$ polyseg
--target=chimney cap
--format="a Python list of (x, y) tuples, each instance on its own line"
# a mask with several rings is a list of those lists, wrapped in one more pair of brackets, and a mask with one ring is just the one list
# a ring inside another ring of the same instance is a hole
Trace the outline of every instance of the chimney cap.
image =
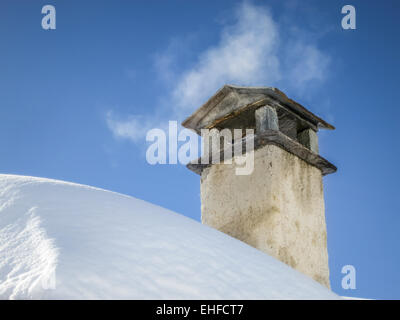
[(224, 85), (221, 89), (216, 92), (205, 104), (198, 109), (189, 117), (183, 121), (182, 125), (199, 133), (201, 129), (210, 129), (216, 127), (220, 124), (227, 123), (226, 121), (236, 117), (245, 111), (253, 110), (265, 105), (270, 105), (282, 109), (284, 114), (290, 114), (295, 117), (306, 127), (314, 129), (316, 131), (320, 128), (334, 130), (334, 126), (328, 123), (305, 108), (300, 104), (289, 98), (283, 92), (276, 88), (272, 87), (244, 87), (232, 85)]

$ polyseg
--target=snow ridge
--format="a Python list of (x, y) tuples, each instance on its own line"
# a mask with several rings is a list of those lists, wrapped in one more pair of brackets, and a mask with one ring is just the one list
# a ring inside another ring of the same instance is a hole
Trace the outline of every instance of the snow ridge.
[(32, 207), (24, 214), (13, 223), (6, 225), (1, 224), (0, 231), (0, 279), (5, 279), (0, 285), (0, 299), (9, 298), (9, 299), (28, 298), (32, 298), (39, 295), (42, 288), (51, 287), (57, 263), (58, 251), (54, 244), (53, 240), (48, 238), (45, 231), (41, 226), (41, 221), (39, 216), (35, 214), (37, 207)]
[(188, 218), (138, 199), (92, 187), (48, 179), (8, 175), (0, 175), (0, 299), (222, 299), (335, 299), (339, 297), (310, 278), (296, 271), (277, 260), (237, 240)]

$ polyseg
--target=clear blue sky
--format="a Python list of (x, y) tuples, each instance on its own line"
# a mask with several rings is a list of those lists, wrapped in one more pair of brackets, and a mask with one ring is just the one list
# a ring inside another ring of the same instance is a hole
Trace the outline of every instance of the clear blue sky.
[[(146, 142), (140, 132), (169, 120), (180, 120), (226, 82), (242, 85), (278, 86), (291, 97), (336, 126), (336, 131), (320, 132), (320, 153), (338, 167), (338, 172), (324, 178), (332, 290), (339, 294), (369, 298), (400, 299), (400, 249), (399, 160), (400, 148), (398, 90), (400, 70), (399, 56), (400, 1), (253, 1), (243, 5), (241, 1), (71, 1), (0, 1), (0, 172), (53, 178), (91, 185), (134, 196), (165, 207), (200, 221), (199, 177), (181, 165), (148, 165), (145, 158)], [(355, 265), (357, 272), (357, 290), (341, 289), (341, 267), (348, 264)], [(350, 3), (356, 7), (357, 30), (342, 30), (341, 25), (341, 7)], [(41, 25), (41, 7), (50, 3), (56, 7), (56, 30), (42, 30)], [(192, 84), (196, 92), (189, 92), (186, 83)]]

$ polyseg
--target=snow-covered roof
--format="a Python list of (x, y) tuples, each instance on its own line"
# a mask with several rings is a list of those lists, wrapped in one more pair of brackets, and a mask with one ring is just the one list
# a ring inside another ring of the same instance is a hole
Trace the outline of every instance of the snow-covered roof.
[(8, 175), (0, 175), (0, 299), (44, 298), (49, 299), (294, 299), (335, 299), (339, 297), (315, 281), (273, 258), (237, 240), (188, 218), (149, 203), (127, 196), (87, 186), (46, 179)]

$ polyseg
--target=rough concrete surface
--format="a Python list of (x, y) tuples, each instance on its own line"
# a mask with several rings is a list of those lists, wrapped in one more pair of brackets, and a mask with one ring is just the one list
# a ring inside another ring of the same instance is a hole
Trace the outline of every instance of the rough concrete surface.
[(247, 243), (252, 246), (272, 255), (292, 267), (309, 276), (329, 288), (329, 275), (326, 226), (325, 222), (322, 174), (319, 169), (307, 163), (296, 156), (274, 145), (267, 145), (255, 151), (255, 159), (254, 170), (251, 175), (243, 176), (235, 175), (235, 164), (215, 164), (204, 169), (201, 176), (201, 202), (202, 222)]

